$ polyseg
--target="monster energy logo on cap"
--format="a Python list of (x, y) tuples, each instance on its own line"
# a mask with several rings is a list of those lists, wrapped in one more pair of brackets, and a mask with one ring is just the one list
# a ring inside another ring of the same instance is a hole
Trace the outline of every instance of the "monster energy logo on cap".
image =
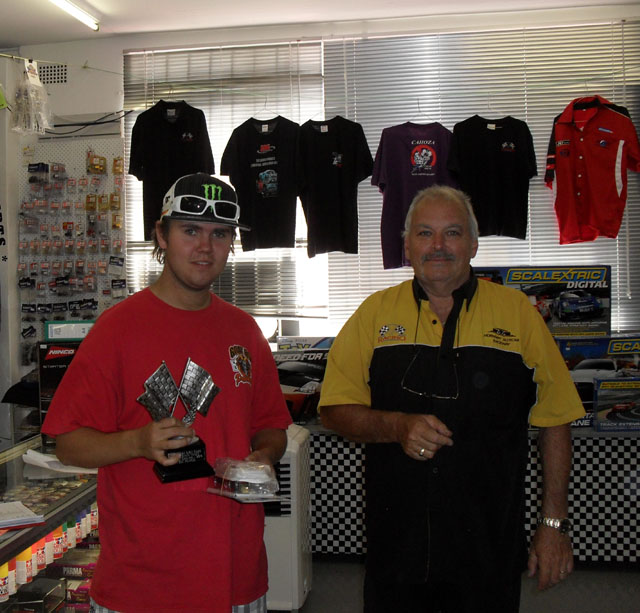
[(222, 195), (222, 186), (217, 184), (207, 183), (202, 185), (204, 192), (204, 197), (208, 200), (220, 200)]
[(249, 227), (239, 222), (240, 213), (236, 193), (232, 186), (217, 178), (206, 173), (196, 173), (181, 177), (173, 184), (164, 197), (161, 218), (167, 216), (172, 219), (192, 220), (197, 219), (201, 221), (215, 222), (250, 231)]

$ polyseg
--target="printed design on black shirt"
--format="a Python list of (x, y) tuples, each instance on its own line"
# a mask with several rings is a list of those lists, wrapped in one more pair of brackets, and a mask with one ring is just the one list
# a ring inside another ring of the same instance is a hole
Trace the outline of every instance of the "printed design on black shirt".
[(343, 154), (341, 153), (336, 152), (332, 152), (332, 165), (336, 167), (341, 168), (343, 164)]
[(240, 383), (252, 384), (252, 364), (251, 357), (247, 349), (240, 345), (231, 345), (229, 348), (230, 363), (234, 373), (234, 379), (236, 387), (239, 387)]
[(485, 333), (484, 337), (492, 340), (496, 344), (503, 346), (509, 346), (515, 343), (519, 342), (519, 338), (509, 331), (501, 328), (494, 327), (493, 329)]
[(381, 327), (379, 331), (378, 342), (401, 341), (406, 341), (406, 328), (400, 324), (386, 324)]
[(256, 182), (256, 190), (262, 197), (267, 198), (276, 197), (278, 193), (278, 175), (276, 171), (272, 169), (268, 169), (259, 173)]
[(410, 161), (412, 166), (411, 175), (433, 175), (436, 162), (436, 152), (429, 144), (419, 141), (414, 141), (411, 143), (416, 145), (411, 152), (411, 159)]
[(275, 145), (273, 145), (266, 143), (268, 144), (260, 144), (257, 151), (258, 154), (262, 154), (271, 153), (275, 151), (276, 149)]
[(501, 151), (503, 152), (507, 152), (512, 153), (516, 151), (515, 143), (510, 141), (506, 141), (502, 143), (501, 147)]
[(184, 132), (181, 136), (181, 140), (184, 142), (193, 142), (195, 137), (193, 133), (189, 132)]

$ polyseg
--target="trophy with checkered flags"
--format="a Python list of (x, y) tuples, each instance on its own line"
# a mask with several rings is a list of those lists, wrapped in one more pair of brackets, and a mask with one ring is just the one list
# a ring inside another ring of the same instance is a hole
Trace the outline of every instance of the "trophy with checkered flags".
[[(178, 400), (182, 400), (186, 413), (182, 420), (185, 425), (191, 425), (198, 414), (206, 416), (215, 397), (221, 391), (207, 371), (188, 358), (179, 388), (176, 384), (165, 362), (144, 382), (145, 392), (136, 399), (149, 411), (153, 420), (157, 421), (173, 415)], [(181, 458), (177, 464), (170, 466), (163, 466), (156, 462), (154, 466), (154, 471), (162, 483), (166, 483), (213, 475), (213, 470), (206, 460), (206, 449), (203, 441), (198, 438), (195, 442), (176, 450), (167, 450), (164, 454), (179, 453)]]

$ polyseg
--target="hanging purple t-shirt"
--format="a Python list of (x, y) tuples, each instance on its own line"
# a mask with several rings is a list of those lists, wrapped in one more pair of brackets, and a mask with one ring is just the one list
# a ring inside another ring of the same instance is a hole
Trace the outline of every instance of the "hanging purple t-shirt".
[(378, 186), (383, 195), (383, 205), (381, 221), (381, 239), (384, 269), (397, 268), (409, 264), (405, 258), (402, 234), (406, 216), (410, 203), (418, 191), (436, 184), (458, 187), (447, 168), (447, 160), (452, 137), (452, 132), (439, 123), (417, 124), (407, 123), (383, 129), (375, 160), (371, 184)]

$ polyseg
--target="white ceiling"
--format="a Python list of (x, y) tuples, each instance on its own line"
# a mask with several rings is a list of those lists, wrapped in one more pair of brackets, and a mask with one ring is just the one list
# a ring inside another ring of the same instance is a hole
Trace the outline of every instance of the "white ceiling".
[(307, 0), (74, 0), (77, 5), (86, 9), (100, 20), (100, 31), (96, 34), (46, 0), (0, 0), (0, 49), (10, 49), (25, 45), (52, 43), (126, 34), (245, 26), (382, 19), (423, 15), (439, 15), (612, 5), (637, 4), (637, 0), (432, 0)]

